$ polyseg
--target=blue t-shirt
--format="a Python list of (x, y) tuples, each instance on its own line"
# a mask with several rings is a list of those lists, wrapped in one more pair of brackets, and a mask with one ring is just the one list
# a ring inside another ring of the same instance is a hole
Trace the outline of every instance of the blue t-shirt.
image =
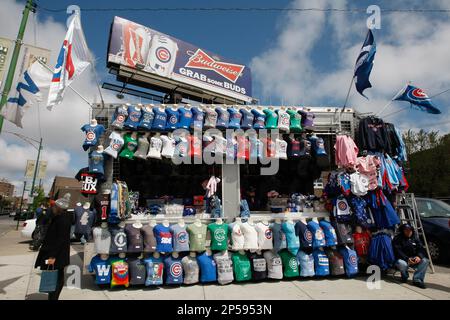
[(121, 129), (123, 129), (124, 124), (126, 119), (128, 115), (128, 112), (126, 107), (117, 107), (115, 113), (114, 113), (111, 125), (116, 128)]
[(95, 283), (98, 284), (109, 284), (111, 281), (111, 274), (112, 270), (111, 265), (111, 261), (109, 258), (106, 260), (102, 260), (98, 254), (97, 256), (93, 257), (90, 263), (89, 268), (89, 272), (95, 272)]
[(104, 156), (102, 152), (94, 151), (92, 151), (89, 155), (89, 173), (94, 173), (104, 175)]
[(191, 110), (193, 116), (193, 120), (191, 124), (191, 126), (192, 128), (201, 129), (203, 128), (204, 116), (205, 116), (204, 111), (203, 111), (197, 107), (192, 107)]
[(312, 249), (313, 245), (313, 235), (309, 229), (308, 228), (306, 224), (301, 221), (299, 221), (295, 224), (295, 228), (296, 234), (299, 238), (300, 243), (300, 247), (302, 250), (311, 249)]
[(129, 106), (128, 109), (128, 117), (125, 122), (124, 124), (125, 128), (131, 129), (133, 130), (137, 130), (138, 127), (140, 122), (142, 113), (140, 108), (138, 108), (134, 106)]
[(142, 111), (142, 116), (138, 126), (139, 129), (150, 130), (151, 130), (153, 121), (154, 119), (154, 111), (153, 113), (152, 109), (146, 110), (148, 109), (144, 108), (140, 111)]
[(252, 135), (249, 138), (249, 155), (250, 159), (257, 159), (258, 157), (258, 145), (259, 143), (257, 137), (258, 136)]
[(287, 248), (286, 236), (282, 229), (282, 224), (274, 223), (271, 226), (273, 238), (273, 247), (275, 252), (279, 252), (281, 250)]
[(305, 277), (312, 277), (315, 275), (314, 264), (314, 259), (313, 254), (308, 254), (301, 250), (299, 250), (297, 254), (297, 261), (299, 265), (300, 271), (300, 276)]
[(322, 138), (315, 136), (311, 136), (309, 139), (311, 146), (314, 151), (316, 155), (327, 155), (324, 145), (324, 141)]
[(180, 257), (176, 258), (175, 258), (170, 255), (166, 258), (165, 258), (164, 262), (166, 278), (166, 284), (182, 284), (183, 282), (183, 269)]
[(205, 251), (204, 253), (198, 256), (197, 259), (200, 269), (200, 282), (213, 282), (217, 281), (217, 277), (216, 264), (214, 260), (212, 255), (208, 255)]
[(165, 131), (167, 118), (166, 112), (163, 110), (161, 111), (158, 107), (154, 107), (153, 109), (154, 115), (154, 119), (152, 125), (152, 130), (159, 131)]
[(216, 108), (215, 111), (216, 111), (218, 115), (217, 119), (216, 128), (220, 129), (224, 129), (228, 128), (229, 120), (230, 116), (227, 110), (225, 109), (220, 108)]
[(323, 220), (319, 222), (319, 224), (323, 231), (325, 236), (326, 246), (328, 247), (337, 245), (337, 236), (335, 230), (331, 224), (327, 221)]
[(242, 114), (237, 110), (234, 108), (228, 108), (227, 110), (229, 114), (229, 121), (228, 128), (233, 129), (240, 129), (241, 127), (240, 123), (241, 123)]
[(293, 255), (297, 255), (300, 245), (298, 236), (296, 236), (295, 229), (295, 225), (292, 223), (288, 222), (284, 222), (282, 225), (282, 231), (285, 233), (288, 251), (290, 251)]
[(192, 110), (182, 107), (178, 109), (179, 115), (179, 119), (178, 128), (189, 129), (191, 125), (193, 119), (193, 115), (191, 111)]
[(83, 148), (86, 152), (90, 147), (95, 146), (98, 142), (99, 137), (105, 132), (105, 129), (103, 125), (98, 124), (95, 126), (89, 125), (91, 124), (85, 124), (81, 129), (85, 134), (86, 135), (85, 140), (83, 144)]
[(178, 110), (174, 110), (170, 108), (166, 108), (165, 111), (167, 116), (166, 129), (167, 130), (174, 130), (178, 128), (179, 117), (179, 113)]
[(162, 285), (163, 283), (164, 265), (163, 260), (161, 257), (157, 258), (151, 257), (146, 258), (144, 261), (146, 268), (146, 279), (145, 284), (146, 286), (155, 285)]
[(315, 275), (318, 276), (326, 276), (330, 274), (329, 265), (329, 260), (325, 252), (319, 249), (317, 249), (313, 251), (313, 252), (315, 268)]
[(358, 274), (358, 259), (356, 251), (353, 250), (347, 247), (342, 247), (339, 251), (343, 257), (346, 275), (350, 277), (354, 276)]
[(266, 116), (263, 111), (261, 111), (257, 109), (254, 109), (251, 111), (254, 116), (254, 121), (253, 128), (256, 129), (265, 129), (265, 122)]
[(252, 129), (253, 127), (254, 120), (254, 116), (251, 111), (250, 111), (246, 109), (240, 109), (240, 112), (242, 116), (241, 124), (241, 128), (244, 129)]
[(173, 250), (172, 243), (172, 234), (169, 227), (166, 227), (160, 223), (153, 228), (153, 232), (157, 243), (156, 247), (156, 251), (159, 252), (165, 252), (165, 253), (174, 251)]
[(319, 224), (314, 221), (309, 221), (307, 225), (308, 229), (309, 229), (313, 236), (313, 247), (314, 249), (319, 248), (326, 246), (326, 242), (323, 230), (322, 229)]

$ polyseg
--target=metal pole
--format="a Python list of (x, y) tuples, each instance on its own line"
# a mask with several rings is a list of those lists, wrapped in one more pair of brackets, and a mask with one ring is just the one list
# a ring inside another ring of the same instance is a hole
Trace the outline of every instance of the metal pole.
[(39, 165), (40, 154), (42, 147), (42, 138), (40, 138), (40, 142), (39, 145), (37, 158), (34, 172), (31, 189), (31, 195), (33, 198), (34, 200), (34, 187), (36, 178)]
[(16, 229), (17, 231), (19, 226), (20, 220), (20, 218), (22, 213), (22, 209), (24, 194), (26, 187), (26, 181), (24, 181), (24, 185), (22, 195), (20, 204), (19, 209), (19, 213), (18, 213), (19, 215), (17, 221)]
[[(6, 104), (9, 92), (10, 92), (14, 78), (14, 76), (20, 51), (22, 44), (23, 37), (25, 32), (27, 22), (30, 10), (34, 11), (34, 7), (33, 0), (27, 0), (23, 14), (17, 38), (15, 42), (15, 45), (10, 64), (1, 99), (0, 104), (0, 110)], [(0, 116), (0, 134), (2, 129), (3, 123), (3, 118), (4, 117)]]

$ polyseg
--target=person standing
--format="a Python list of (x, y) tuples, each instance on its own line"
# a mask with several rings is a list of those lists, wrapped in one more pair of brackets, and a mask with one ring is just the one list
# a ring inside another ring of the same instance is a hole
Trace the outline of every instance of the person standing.
[(72, 221), (72, 217), (67, 211), (70, 201), (71, 194), (66, 193), (63, 198), (56, 200), (54, 205), (50, 208), (51, 214), (51, 219), (49, 224), (41, 247), (38, 254), (35, 264), (35, 268), (39, 267), (43, 270), (47, 270), (51, 266), (56, 270), (58, 270), (58, 278), (56, 290), (48, 295), (48, 300), (58, 300), (64, 284), (64, 270), (66, 266), (70, 264), (70, 233)]

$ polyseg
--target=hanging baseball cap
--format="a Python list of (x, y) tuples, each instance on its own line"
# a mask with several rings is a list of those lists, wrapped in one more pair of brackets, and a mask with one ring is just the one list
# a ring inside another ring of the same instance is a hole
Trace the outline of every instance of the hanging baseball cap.
[(58, 199), (55, 201), (55, 205), (60, 208), (65, 210), (68, 209), (71, 197), (71, 195), (70, 193), (66, 193), (63, 197)]

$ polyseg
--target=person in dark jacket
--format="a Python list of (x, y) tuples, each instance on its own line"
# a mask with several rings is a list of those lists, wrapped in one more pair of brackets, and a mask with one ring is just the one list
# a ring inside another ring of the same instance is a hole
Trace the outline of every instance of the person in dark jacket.
[(396, 258), (396, 267), (400, 270), (402, 278), (402, 282), (406, 283), (409, 277), (408, 268), (410, 267), (415, 269), (413, 277), (413, 284), (420, 288), (425, 288), (424, 280), (429, 261), (426, 257), (426, 252), (421, 242), (414, 236), (414, 228), (409, 224), (404, 224), (399, 227), (399, 234), (393, 239), (393, 247)]
[(51, 214), (50, 221), (41, 247), (35, 263), (35, 268), (39, 267), (43, 270), (51, 269), (50, 265), (56, 270), (58, 270), (58, 279), (56, 291), (48, 294), (49, 300), (58, 300), (60, 294), (64, 285), (64, 270), (66, 266), (70, 264), (70, 233), (72, 221), (72, 217), (67, 211), (70, 200), (70, 194), (67, 193), (61, 198), (55, 201), (55, 205), (50, 208)]

